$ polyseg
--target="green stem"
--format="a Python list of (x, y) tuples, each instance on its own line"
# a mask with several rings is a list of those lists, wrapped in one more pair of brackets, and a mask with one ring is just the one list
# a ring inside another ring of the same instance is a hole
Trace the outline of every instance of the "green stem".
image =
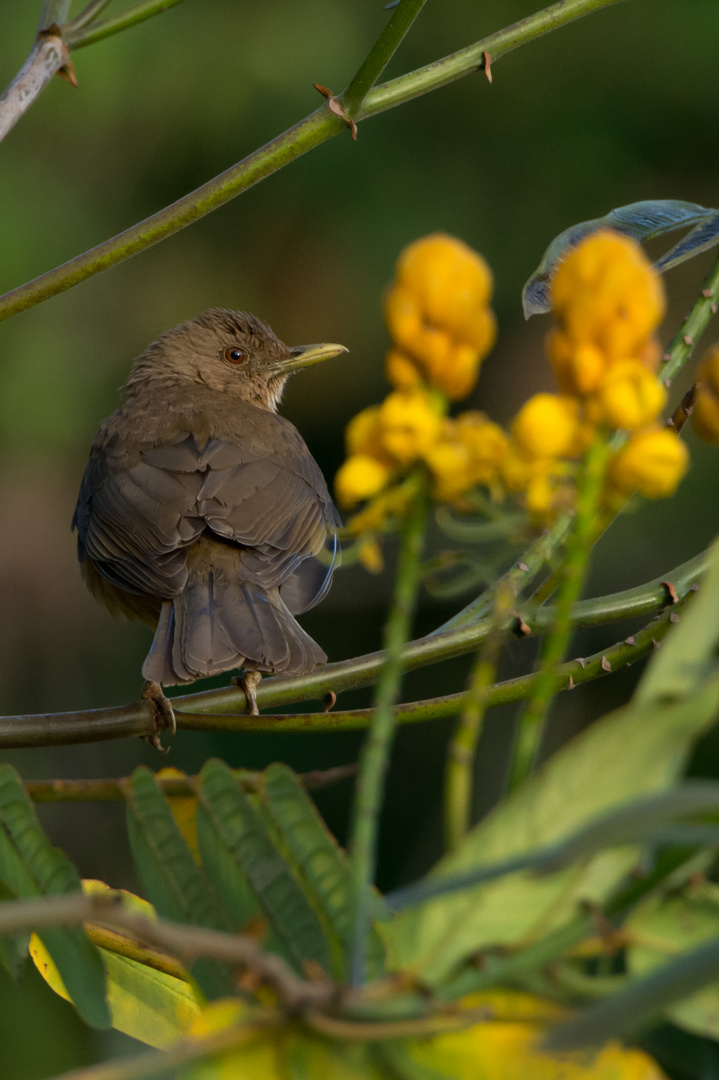
[(344, 106), (350, 116), (354, 117), (411, 26), (427, 0), (401, 0), (397, 6), (377, 41), (365, 59), (341, 98)]
[[(0, 297), (0, 321), (26, 310), (143, 251), (216, 209), (324, 141), (346, 131), (346, 124), (325, 105), (228, 170), (149, 218), (99, 245)], [(611, 4), (617, 0), (561, 0), (543, 11), (450, 57), (376, 88), (369, 93), (359, 114), (363, 118), (377, 114), (477, 70), (479, 56), (491, 48), (493, 61), (511, 50), (588, 13)]]
[[(241, 711), (246, 705), (243, 691), (233, 687), (173, 697), (178, 727), (188, 730), (215, 731), (327, 731), (360, 729), (368, 726), (371, 710), (330, 711), (321, 713), (250, 716)], [(0, 717), (0, 747), (4, 749), (92, 742), (152, 734), (152, 716), (147, 701), (130, 705), (77, 712)], [(258, 702), (262, 709), (322, 697), (327, 693), (370, 684), (383, 664), (384, 653), (378, 652), (331, 665), (305, 676), (282, 676), (264, 680), (258, 689)], [(569, 687), (601, 676), (645, 655), (668, 629), (669, 621), (680, 608), (676, 605), (634, 637), (583, 660), (566, 663), (559, 669)], [(574, 626), (601, 625), (618, 619), (656, 612), (667, 606), (668, 592), (661, 579), (647, 585), (577, 605), (571, 621)], [(403, 651), (405, 671), (473, 651), (489, 633), (490, 621), (458, 631), (411, 642)], [(463, 693), (400, 706), (396, 711), (397, 723), (415, 723), (447, 716), (456, 716), (465, 703)], [(540, 674), (535, 673), (494, 685), (487, 705), (503, 704), (528, 698)], [(685, 600), (706, 565), (707, 551), (667, 575), (679, 596)], [(556, 614), (552, 608), (537, 613), (536, 629), (551, 624)]]
[(68, 32), (78, 30), (93, 22), (113, 0), (91, 0), (83, 10), (75, 17), (62, 25), (63, 36)]
[[(127, 801), (127, 778), (101, 778), (72, 780), (60, 779), (27, 781), (25, 785), (27, 793), (34, 803)], [(297, 774), (297, 778), (307, 790), (315, 790), (330, 786), (356, 774), (356, 768), (353, 764)], [(154, 780), (167, 797), (192, 797), (197, 795), (197, 776), (168, 777), (157, 775)], [(247, 793), (256, 794), (261, 789), (263, 773), (236, 768), (233, 772), (238, 782)]]
[(600, 501), (609, 453), (608, 442), (600, 432), (587, 450), (578, 484), (576, 514), (573, 530), (568, 541), (566, 557), (562, 567), (554, 623), (545, 642), (538, 679), (526, 708), (519, 722), (510, 778), (510, 788), (514, 788), (528, 776), (535, 762), (543, 731), (544, 721), (554, 694), (562, 681), (558, 671), (559, 665), (567, 650), (572, 632), (572, 612), (580, 594), (592, 545), (596, 537)]
[(515, 594), (506, 583), (497, 591), (491, 630), (484, 642), (471, 675), (465, 703), (449, 746), (445, 776), (444, 803), (446, 848), (451, 851), (457, 848), (470, 828), (473, 794), (474, 766), (476, 751), (490, 697), (503, 644), (506, 638), (515, 604)]
[(66, 18), (70, 7), (71, 0), (44, 0), (41, 10), (37, 29), (38, 33), (47, 29), (51, 26), (58, 26), (62, 25)]
[(489, 53), (492, 64), (516, 48), (597, 10), (613, 5), (619, 0), (559, 0), (547, 8), (450, 55), (381, 85), (369, 94), (356, 120), (365, 119), (448, 84), (467, 74), (483, 70), (485, 64), (484, 53)]
[(527, 586), (564, 543), (574, 520), (568, 515), (563, 515), (547, 533), (541, 535), (502, 578), (493, 586), (468, 604), (455, 615), (435, 630), (432, 636), (462, 627), (470, 626), (487, 616), (492, 609), (497, 589), (504, 583), (518, 595)]
[(403, 656), (404, 647), (409, 637), (418, 588), (420, 563), (424, 540), (428, 507), (428, 495), (424, 477), (419, 477), (417, 495), (411, 503), (403, 525), (400, 550), (392, 603), (384, 634), (385, 656), (378, 678), (369, 734), (361, 754), (351, 833), (352, 893), (355, 920), (351, 977), (352, 985), (360, 985), (365, 981), (372, 892), (376, 867), (376, 845), (384, 782), (395, 725), (394, 707), (398, 698), (404, 665)]
[(691, 357), (698, 339), (703, 334), (716, 311), (719, 300), (719, 257), (704, 280), (702, 291), (680, 328), (665, 354), (665, 363), (661, 370), (662, 378), (673, 381)]
[(92, 20), (106, 4), (97, 5), (89, 17), (85, 18), (88, 8), (77, 17), (83, 22), (74, 20), (63, 27), (63, 37), (69, 49), (73, 51), (99, 41), (140, 23), (153, 16), (159, 14), (183, 1), (181, 0), (144, 0), (120, 14), (97, 23), (92, 23)]

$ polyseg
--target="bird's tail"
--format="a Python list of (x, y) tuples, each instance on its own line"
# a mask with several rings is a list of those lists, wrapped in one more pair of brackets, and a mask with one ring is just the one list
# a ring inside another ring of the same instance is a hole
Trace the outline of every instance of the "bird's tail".
[(309, 670), (328, 659), (320, 648), (298, 624), (281, 598), (277, 588), (265, 590), (256, 585), (240, 581), (232, 571), (226, 573), (222, 567), (193, 567), (183, 592), (176, 598), (164, 602), (152, 646), (142, 668), (143, 675), (146, 679), (166, 685), (188, 682), (241, 667), (264, 672), (297, 672)]

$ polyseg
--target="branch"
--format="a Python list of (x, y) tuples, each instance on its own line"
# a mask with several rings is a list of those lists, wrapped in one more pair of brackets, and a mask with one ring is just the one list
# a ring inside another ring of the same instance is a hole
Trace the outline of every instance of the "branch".
[[(0, 297), (0, 321), (26, 310), (143, 251), (216, 209), (313, 148), (346, 130), (345, 122), (330, 111), (329, 105), (325, 105), (239, 163), (154, 215), (79, 256)], [(489, 50), (495, 63), (504, 54), (594, 10), (612, 5), (617, 0), (560, 0), (547, 9), (475, 44), (468, 49), (378, 87), (369, 93), (360, 112), (361, 119), (372, 116), (477, 70), (480, 64), (476, 58)]]
[(85, 11), (79, 17), (63, 26), (63, 37), (69, 49), (73, 51), (99, 41), (138, 24), (155, 15), (159, 14), (181, 2), (181, 0), (145, 0), (118, 15), (90, 25), (94, 16), (107, 4), (103, 3), (93, 11), (90, 18), (83, 19)]
[[(7, 716), (0, 718), (0, 749), (92, 742), (153, 734), (151, 705), (145, 700), (127, 706), (66, 713)], [(303, 714), (247, 716), (245, 694), (233, 686), (217, 690), (173, 697), (177, 726), (185, 730), (264, 731), (351, 730), (367, 726), (370, 710)], [(285, 703), (325, 697), (327, 693), (371, 684), (382, 664), (384, 654), (379, 652), (332, 664), (305, 676), (280, 676), (263, 680), (257, 691), (258, 705), (265, 710)], [(602, 598), (577, 604), (571, 621), (574, 626), (590, 626), (657, 611), (666, 605), (669, 597), (665, 581), (657, 579), (651, 583)], [(403, 650), (403, 664), (406, 671), (474, 651), (491, 630), (491, 619), (472, 626), (419, 639)], [(401, 706), (396, 711), (397, 723), (413, 723), (456, 714), (464, 701), (464, 693)], [(707, 555), (703, 553), (666, 575), (680, 598), (686, 595), (703, 571)], [(520, 700), (529, 692), (536, 675), (528, 675), (494, 686), (489, 704)], [(583, 669), (574, 661), (558, 670), (577, 684), (602, 675), (601, 662), (604, 654), (596, 654)], [(651, 648), (651, 637), (642, 652), (629, 645), (615, 646), (618, 664), (633, 662)], [(534, 631), (550, 625), (555, 611), (544, 607), (532, 622)], [(640, 633), (634, 640), (638, 643), (644, 641)]]
[(32, 104), (56, 73), (63, 71), (67, 72), (69, 81), (76, 85), (68, 50), (56, 25), (38, 33), (31, 52), (17, 76), (0, 98), (0, 140), (2, 140)]
[(427, 0), (401, 0), (380, 36), (349, 85), (347, 89), (341, 96), (342, 103), (350, 117), (354, 117), (363, 104), (367, 95), (374, 85), (408, 31), (412, 23)]
[(307, 982), (299, 978), (279, 955), (264, 952), (257, 938), (247, 934), (233, 934), (203, 927), (186, 925), (160, 918), (152, 920), (125, 909), (112, 894), (91, 894), (72, 893), (67, 895), (4, 901), (0, 903), (0, 935), (57, 926), (91, 923), (128, 932), (141, 941), (157, 947), (180, 960), (190, 963), (200, 957), (215, 958), (253, 972), (275, 990), (283, 1004), (293, 1009), (301, 1006), (326, 1004), (335, 993), (332, 983), (324, 981)]
[[(98, 779), (27, 781), (25, 785), (27, 793), (35, 803), (126, 801), (126, 779)], [(319, 790), (355, 775), (357, 765), (352, 764), (321, 770), (314, 770), (297, 776), (306, 790)], [(195, 796), (197, 776), (173, 777), (155, 775), (155, 781), (167, 797)], [(238, 769), (233, 771), (237, 780), (246, 792), (256, 795), (261, 783), (262, 773)]]

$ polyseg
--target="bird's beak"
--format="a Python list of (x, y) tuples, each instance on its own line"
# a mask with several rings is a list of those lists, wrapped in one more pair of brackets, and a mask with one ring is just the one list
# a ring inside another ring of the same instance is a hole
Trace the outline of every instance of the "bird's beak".
[(290, 357), (280, 362), (278, 366), (281, 373), (291, 373), (319, 362), (349, 351), (346, 347), (338, 344), (328, 343), (323, 343), (295, 347), (290, 350)]

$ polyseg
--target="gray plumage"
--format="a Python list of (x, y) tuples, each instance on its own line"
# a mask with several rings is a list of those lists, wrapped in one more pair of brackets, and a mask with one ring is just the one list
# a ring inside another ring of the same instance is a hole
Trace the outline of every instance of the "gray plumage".
[[(124, 402), (99, 428), (83, 478), (72, 526), (78, 531), (78, 554), (88, 588), (110, 609), (156, 626), (155, 637), (142, 669), (145, 679), (170, 686), (240, 667), (261, 672), (302, 672), (326, 661), (326, 656), (293, 618), (322, 600), (333, 574), (316, 557), (326, 545), (335, 546), (334, 532), (340, 521), (321, 473), (295, 426), (274, 411), (291, 370), (344, 350), (339, 345), (288, 349), (263, 322), (246, 313), (212, 310), (164, 334), (139, 357), (126, 384)], [(243, 357), (237, 364), (227, 355)]]

